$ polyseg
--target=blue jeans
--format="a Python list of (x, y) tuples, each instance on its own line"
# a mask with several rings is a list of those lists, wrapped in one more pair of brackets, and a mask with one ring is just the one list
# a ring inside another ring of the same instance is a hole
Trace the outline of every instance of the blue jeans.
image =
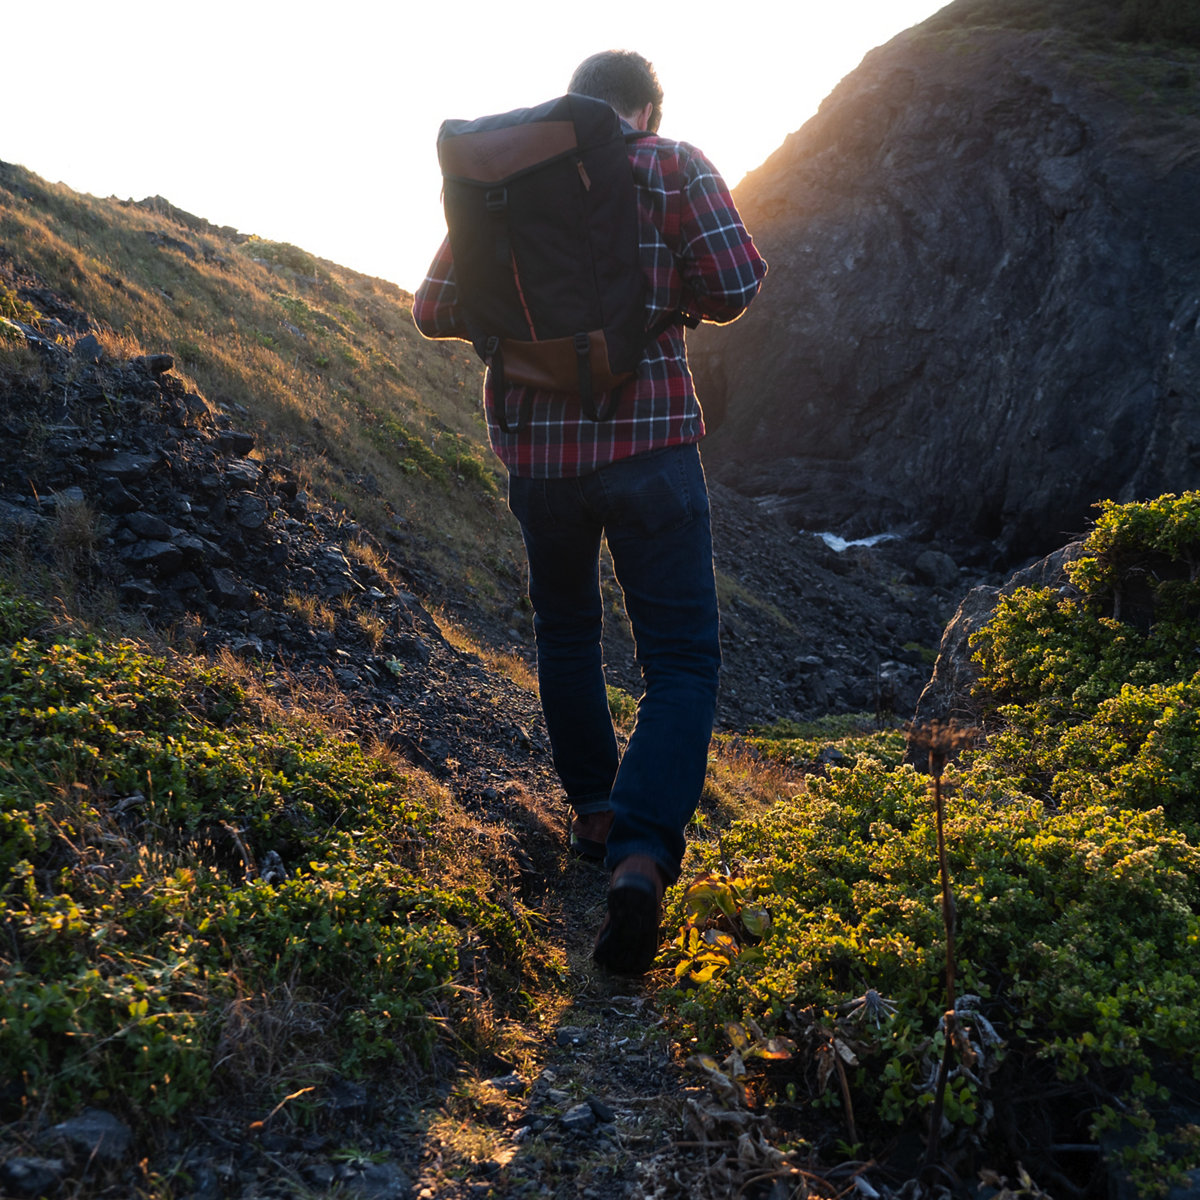
[[(607, 859), (610, 869), (632, 853), (652, 856), (670, 880), (677, 878), (684, 849), (684, 830), (701, 796), (714, 717), (720, 661), (718, 609), (713, 570), (708, 498), (698, 448), (693, 444), (637, 455), (578, 478), (544, 480), (509, 477), (509, 505), (521, 526), (528, 557), (541, 698), (557, 772), (575, 813), (614, 812)], [(619, 753), (610, 715), (602, 663), (602, 604), (598, 570), (601, 536), (606, 537), (633, 631), (644, 687), (634, 729), (622, 758)]]

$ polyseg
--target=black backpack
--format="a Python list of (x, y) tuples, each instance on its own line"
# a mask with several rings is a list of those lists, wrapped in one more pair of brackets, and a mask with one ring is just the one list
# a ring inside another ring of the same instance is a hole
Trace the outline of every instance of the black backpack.
[(539, 106), (470, 121), (446, 120), (437, 135), (444, 205), (460, 301), (473, 347), (492, 372), (497, 422), (507, 434), (528, 422), (531, 399), (528, 392), (516, 425), (509, 425), (503, 406), (507, 382), (578, 394), (584, 412), (594, 421), (610, 419), (616, 407), (615, 395), (601, 414), (594, 398), (634, 376), (648, 342), (681, 316), (673, 313), (649, 332), (645, 329), (646, 281), (638, 259), (639, 217), (627, 141), (616, 112), (604, 101), (570, 93)]

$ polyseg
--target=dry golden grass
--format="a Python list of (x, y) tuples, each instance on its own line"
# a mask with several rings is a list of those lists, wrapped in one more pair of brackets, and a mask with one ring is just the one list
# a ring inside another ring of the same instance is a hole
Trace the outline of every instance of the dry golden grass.
[[(15, 252), (17, 269), (31, 271), (99, 322), (102, 347), (113, 357), (170, 352), (185, 383), (250, 430), (268, 430), (312, 489), (330, 497), (381, 544), (400, 521), (422, 529), (421, 564), (435, 586), (469, 577), (482, 607), (494, 616), (512, 609), (523, 583), (510, 567), (521, 551), (517, 529), (499, 498), (500, 468), (488, 449), (478, 403), (481, 367), (465, 343), (429, 343), (414, 330), (409, 294), (386, 281), (356, 274), (293, 247), (260, 239), (238, 242), (217, 229), (191, 229), (165, 211), (80, 194), (8, 165), (0, 175), (0, 241)], [(370, 564), (386, 574), (386, 562)]]
[(470, 654), (478, 658), (493, 671), (506, 677), (524, 689), (533, 692), (538, 690), (536, 675), (522, 657), (514, 651), (492, 649), (479, 641), (441, 609), (434, 609), (431, 614), (441, 634), (452, 647), (461, 653)]
[(357, 626), (372, 650), (378, 651), (383, 642), (387, 629), (385, 622), (376, 614), (368, 612), (359, 612), (354, 618)]
[(336, 629), (337, 616), (331, 607), (319, 598), (308, 594), (291, 593), (284, 598), (284, 606), (287, 611), (299, 617), (312, 628), (332, 632)]

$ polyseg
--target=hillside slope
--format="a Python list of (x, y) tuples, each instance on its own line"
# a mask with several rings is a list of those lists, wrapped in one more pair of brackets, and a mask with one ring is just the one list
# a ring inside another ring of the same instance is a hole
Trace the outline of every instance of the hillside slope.
[(496, 619), (509, 614), (523, 578), (518, 537), (495, 517), (502, 508), (500, 470), (487, 450), (477, 402), (480, 372), (475, 356), (461, 343), (427, 343), (411, 325), (411, 297), (390, 283), (357, 274), (291, 246), (218, 228), (155, 197), (137, 204), (87, 196), (44, 181), (21, 167), (0, 164), (0, 266), (7, 266), (5, 288), (48, 318), (65, 301), (62, 332), (67, 341), (93, 325), (104, 351), (118, 358), (153, 352), (172, 355), (176, 374), (249, 433), (265, 431), (285, 450), (302, 488), (318, 489), (386, 544), (411, 558), (433, 592), (452, 578), (473, 590), (474, 605)]
[[(140, 437), (156, 443), (137, 452), (166, 461), (168, 428), (138, 430), (108, 411), (113, 395), (167, 381), (172, 399), (224, 436), (223, 458), (250, 458), (243, 486), (273, 513), (298, 521), (306, 498), (319, 503), (340, 528), (340, 554), (385, 557), (413, 594), (498, 653), (534, 662), (520, 533), (505, 506), (503, 473), (488, 447), (478, 409), (479, 363), (464, 345), (423, 341), (411, 324), (411, 297), (391, 285), (315, 259), (299, 249), (212, 226), (155, 198), (136, 205), (79, 195), (14, 166), (0, 166), (0, 316), (12, 321), (5, 346), (45, 345), (10, 370), (23, 424), (9, 435), (5, 500), (36, 513), (50, 491), (79, 486), (95, 512), (98, 542), (131, 537), (119, 497), (99, 488), (95, 462)], [(962, 577), (948, 559), (933, 576), (916, 565), (932, 547), (899, 542), (872, 552), (834, 553), (817, 537), (796, 535), (776, 514), (717, 487), (713, 507), (715, 554), (723, 610), (724, 681), (717, 719), (727, 728), (865, 709), (911, 713), (944, 622), (977, 573)], [(118, 564), (111, 582), (129, 608), (153, 610), (158, 620), (206, 623), (209, 643), (254, 637), (268, 658), (296, 653), (287, 630), (256, 612), (247, 595), (214, 597), (201, 565), (249, 573), (236, 584), (244, 590), (282, 581), (274, 560), (182, 564), (170, 557), (138, 569)], [(636, 696), (640, 683), (618, 588), (607, 558), (601, 568), (608, 615), (604, 647), (614, 683)], [(203, 514), (205, 539), (220, 544), (250, 495)], [(271, 555), (286, 555), (287, 535), (267, 521), (252, 533), (236, 525), (235, 544), (272, 543)], [(146, 497), (151, 513), (178, 526), (174, 494)], [(43, 426), (60, 423), (69, 411), (78, 431), (43, 441)], [(128, 366), (133, 359), (157, 361), (160, 375)]]

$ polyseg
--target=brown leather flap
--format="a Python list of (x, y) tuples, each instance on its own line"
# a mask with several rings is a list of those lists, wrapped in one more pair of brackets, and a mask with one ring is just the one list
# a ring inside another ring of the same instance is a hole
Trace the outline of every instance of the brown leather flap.
[(574, 123), (570, 120), (560, 121), (541, 121), (515, 125), (499, 129), (460, 134), (440, 142), (439, 155), (442, 169), (445, 174), (485, 183), (495, 183), (577, 146)]
[[(504, 340), (501, 344), (505, 379), (511, 383), (518, 383), (550, 390), (579, 392), (578, 360), (573, 337), (535, 342)], [(633, 372), (614, 374), (610, 368), (606, 343), (603, 330), (589, 332), (589, 352), (594, 392), (606, 392), (632, 378)]]

